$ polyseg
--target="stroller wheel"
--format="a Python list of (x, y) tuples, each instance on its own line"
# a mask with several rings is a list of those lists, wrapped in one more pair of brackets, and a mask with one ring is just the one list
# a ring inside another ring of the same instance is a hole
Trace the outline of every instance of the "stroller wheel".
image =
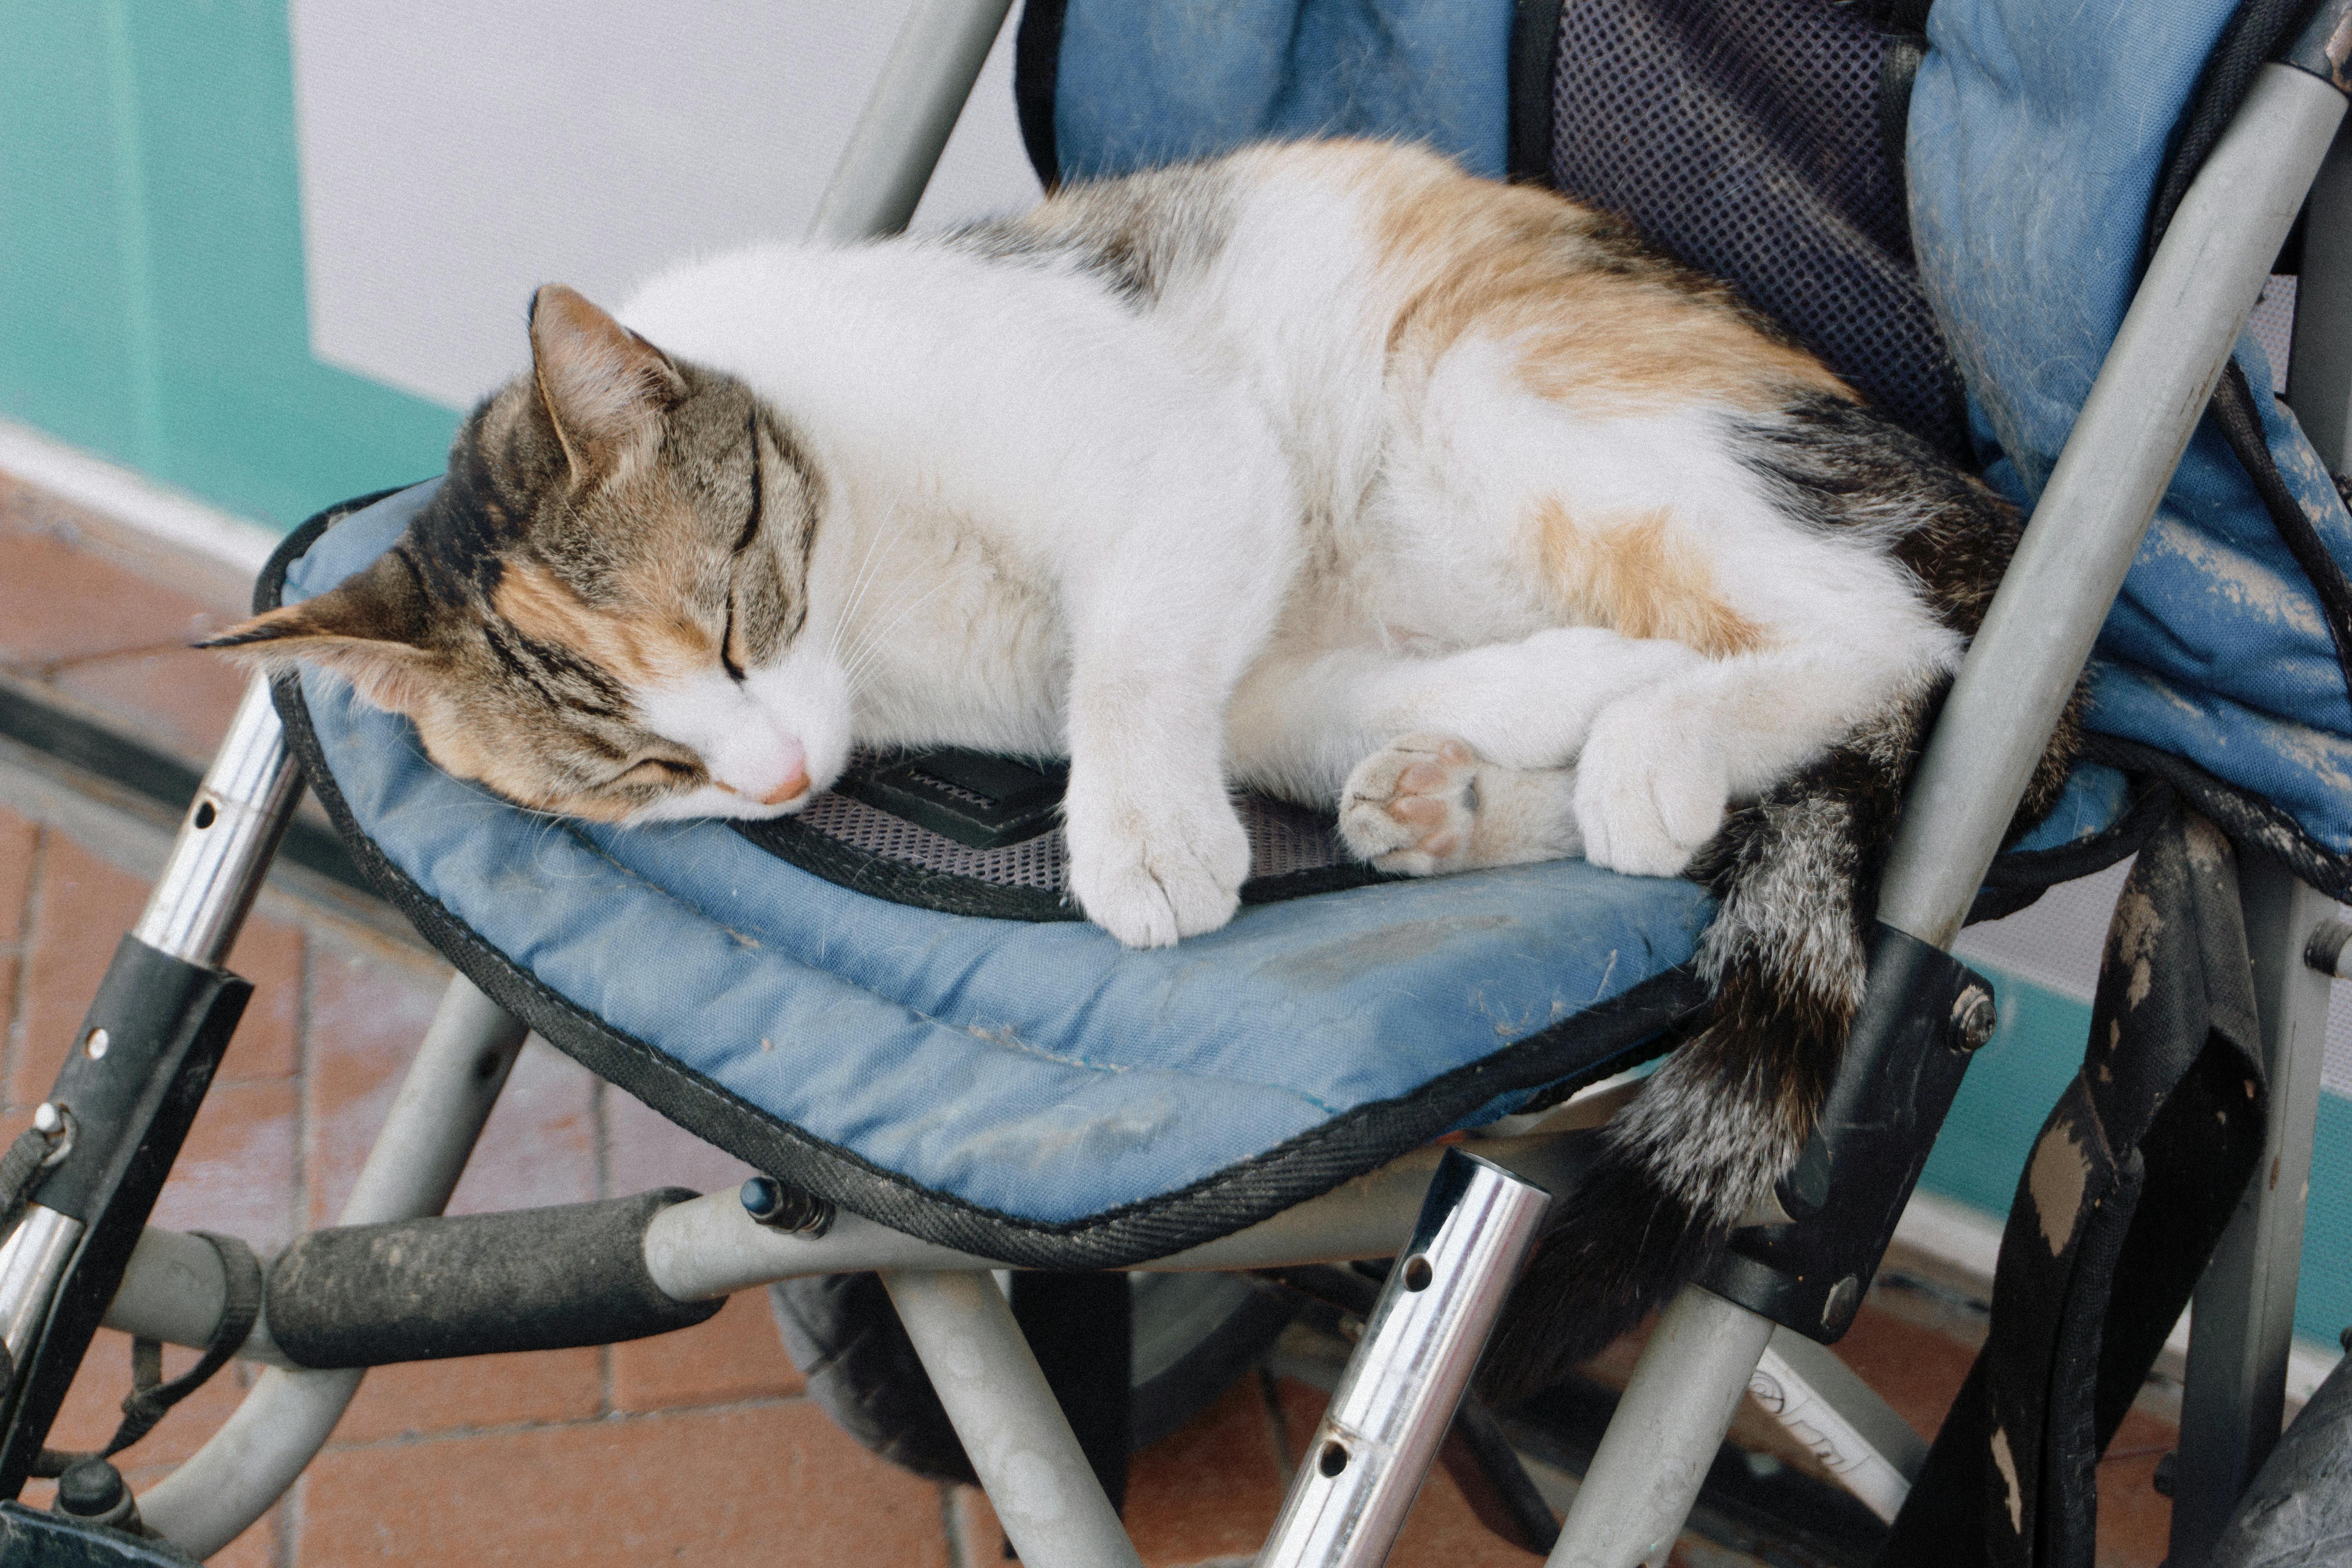
[[(788, 1351), (808, 1381), (809, 1393), (842, 1428), (869, 1450), (927, 1479), (972, 1482), (971, 1468), (877, 1276), (866, 1272), (786, 1280), (770, 1288)], [(1245, 1278), (1221, 1274), (1129, 1274), (1132, 1316), (1130, 1448), (1139, 1448), (1173, 1432), (1207, 1406), (1265, 1353), (1296, 1312), (1294, 1300), (1256, 1288)]]

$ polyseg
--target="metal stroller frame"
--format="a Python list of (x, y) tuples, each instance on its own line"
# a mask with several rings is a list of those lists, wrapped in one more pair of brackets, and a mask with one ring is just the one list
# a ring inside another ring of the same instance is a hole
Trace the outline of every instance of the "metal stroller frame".
[[(2352, 142), (2330, 150), (2347, 107), (2352, 0), (2329, 0), (2288, 62), (2266, 66), (2159, 247), (1935, 731), (1880, 890), (1880, 922), (1939, 954), (1954, 939), (2169, 479), (2307, 192), (2311, 212), (2290, 401), (2331, 470), (2352, 446)], [(1371, 1258), (1400, 1258), (1261, 1561), (1272, 1564), (1381, 1562), (1429, 1466), (1551, 1189), (1572, 1186), (1580, 1159), (1573, 1133), (1483, 1142), (1484, 1160), (1425, 1150), (1261, 1224), (1144, 1268), (1228, 1270)], [(878, 1269), (1011, 1540), (1033, 1568), (1139, 1561), (1002, 1296), (983, 1271), (1002, 1266), (809, 1205), (798, 1230), (754, 1220), (732, 1193), (667, 1206), (641, 1224), (643, 1271), (670, 1300), (698, 1302), (795, 1275)], [(2174, 1498), (2173, 1562), (2200, 1563), (2280, 1429), (2329, 983), (2346, 935), (2332, 903), (2274, 862), (2249, 853), (2240, 873), (2274, 1108), (2262, 1166), (2197, 1294)], [(1695, 1284), (1675, 1300), (1644, 1351), (1549, 1560), (1553, 1568), (1609, 1568), (1664, 1561), (1759, 1360), (1795, 1392), (1856, 1488), (1890, 1512), (1923, 1453), (1906, 1428), (1823, 1350), (1751, 1307)], [(231, 1306), (230, 1268), (208, 1242), (139, 1226), (153, 1184), (130, 1215), (28, 1203), (0, 1250), (0, 1341), (10, 1358), (5, 1470), (19, 1484), (97, 1321), (173, 1343), (208, 1346)], [(135, 971), (207, 992), (157, 1028), (179, 1040), (233, 1025), (241, 984), (218, 973), (299, 797), (299, 783), (266, 685), (256, 681), (181, 830), (167, 868), (107, 982)], [(816, 216), (814, 234), (844, 240), (905, 226), (1008, 10), (1010, 0), (926, 0), (914, 10)], [(345, 1228), (438, 1215), (516, 1057), (525, 1027), (461, 977), (453, 981), (339, 1222)], [(238, 1352), (272, 1364), (219, 1434), (137, 1503), (147, 1527), (199, 1558), (229, 1542), (278, 1498), (326, 1440), (364, 1372), (294, 1365), (263, 1315)], [(43, 1115), (52, 1163), (106, 1153), (116, 1178), (136, 1157), (100, 1146), (126, 1122), (88, 1115), (108, 1052), (87, 1032)], [(1873, 1052), (1856, 1048), (1840, 1076), (1846, 1094), (1880, 1069)], [(151, 1092), (136, 1113), (158, 1120), (163, 1170), (178, 1141)], [(1873, 993), (1894, 984), (1895, 965), (1873, 966)]]

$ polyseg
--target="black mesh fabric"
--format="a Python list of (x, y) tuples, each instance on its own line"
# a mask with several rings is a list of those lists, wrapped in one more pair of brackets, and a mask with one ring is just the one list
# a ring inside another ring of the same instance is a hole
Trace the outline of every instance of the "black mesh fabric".
[(1654, 244), (1685, 265), (1730, 281), (1886, 414), (1958, 459), (1967, 458), (1965, 429), (1944, 344), (1913, 269), (1901, 184), (1882, 150), (1878, 83), (1889, 40), (1857, 11), (1829, 0), (1567, 0), (1561, 10), (1554, 90), (1553, 180), (1565, 194), (1627, 216)]

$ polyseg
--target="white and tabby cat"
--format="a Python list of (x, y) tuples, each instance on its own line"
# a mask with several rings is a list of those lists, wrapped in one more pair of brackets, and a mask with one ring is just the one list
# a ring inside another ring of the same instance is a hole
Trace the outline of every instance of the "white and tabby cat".
[(1507, 1382), (1533, 1382), (1622, 1325), (1767, 1193), (1808, 1135), (1863, 982), (1863, 909), (1923, 726), (2008, 555), (2016, 523), (2004, 504), (1868, 409), (1822, 365), (1715, 284), (1646, 252), (1620, 222), (1541, 191), (1476, 181), (1426, 153), (1338, 142), (1262, 147), (1211, 163), (1064, 189), (1024, 218), (847, 248), (770, 246), (685, 265), (652, 281), (614, 319), (561, 286), (541, 290), (530, 323), (535, 364), (465, 423), (445, 489), (395, 548), (349, 584), (218, 638), (269, 668), (304, 658), (341, 671), (367, 700), (410, 716), (437, 763), (533, 808), (625, 822), (792, 812), (835, 778), (854, 744), (935, 743), (1071, 758), (1066, 817), (1075, 893), (1086, 914), (1129, 945), (1162, 945), (1225, 923), (1248, 866), (1234, 785), (1337, 809), (1346, 843), (1379, 867), (1422, 874), (1576, 855), (1631, 874), (1703, 876), (1725, 900), (1697, 960), (1720, 994), (1715, 1016), (1612, 1125), (1612, 1161), (1567, 1208), (1500, 1348)]

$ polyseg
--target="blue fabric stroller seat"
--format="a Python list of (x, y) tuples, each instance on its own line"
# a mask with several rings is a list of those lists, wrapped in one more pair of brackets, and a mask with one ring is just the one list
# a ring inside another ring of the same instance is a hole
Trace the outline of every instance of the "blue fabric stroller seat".
[[(362, 705), (334, 678), (310, 674), (279, 696), (297, 750), (346, 837), (403, 910), (485, 991), (601, 1074), (752, 1163), (920, 1237), (1035, 1267), (1116, 1267), (1196, 1244), (1266, 1216), (1455, 1127), (1483, 1123), (1654, 1056), (1706, 996), (1686, 966), (1713, 900), (1693, 882), (1620, 876), (1572, 860), (1430, 879), (1384, 881), (1245, 908), (1230, 927), (1169, 950), (1130, 952), (1086, 922), (975, 918), (876, 898), (801, 869), (720, 822), (632, 828), (546, 819), (444, 773), (425, 759), (407, 721)], [(287, 602), (327, 589), (387, 549), (435, 488), (428, 483), (313, 522), (281, 552)], [(2014, 868), (2080, 852), (2126, 814), (2122, 775), (2095, 766), (2010, 860)]]
[[(976, 918), (877, 899), (811, 874), (717, 821), (626, 829), (541, 818), (442, 773), (425, 759), (406, 721), (364, 706), (331, 678), (306, 675), (292, 710), (315, 784), (405, 909), (487, 992), (617, 1083), (756, 1164), (925, 1238), (1039, 1266), (1112, 1266), (1170, 1251), (1254, 1221), (1463, 1122), (1492, 1120), (1544, 1088), (1610, 1073), (1703, 998), (1684, 966), (1712, 908), (1690, 882), (1619, 877), (1573, 860), (1456, 878), (1387, 882), (1247, 908), (1226, 929), (1164, 951), (1129, 952), (1091, 923)], [(387, 548), (433, 488), (423, 485), (367, 506), (306, 542), (286, 574), (289, 600), (328, 587)]]
[[(753, 1164), (913, 1236), (1034, 1267), (1118, 1268), (1249, 1225), (1444, 1132), (1544, 1102), (1665, 1049), (1706, 997), (1687, 965), (1712, 904), (1695, 884), (1609, 875), (1576, 860), (1419, 881), (1383, 881), (1246, 908), (1228, 929), (1160, 952), (1127, 952), (1090, 924), (980, 918), (876, 898), (803, 868), (714, 822), (623, 830), (527, 814), (433, 768), (405, 722), (365, 707), (324, 677), (278, 689), (292, 744), (354, 852), (424, 931), (487, 993), (602, 1075)], [(2086, 342), (2115, 321), (2083, 322), (2063, 267), (2032, 308), (1989, 316), (1942, 256), (1994, 249), (2034, 211), (2030, 180), (2012, 193), (1972, 165), (1915, 156), (1909, 212), (1937, 237), (1937, 262), (1913, 271), (1900, 193), (1841, 173), (1817, 193), (1831, 251), (1794, 253), (1818, 274), (1861, 279), (1812, 293), (1869, 308), (1799, 331), (1890, 410), (1948, 447), (1969, 445), (2023, 501), (2038, 479), (2002, 346), (2034, 342), (2042, 310)], [(2173, 593), (2160, 621), (2128, 592), (2106, 646), (2093, 723), (2180, 764), (2169, 777), (2266, 812), (2322, 885), (2344, 883), (2349, 814), (2326, 783), (2352, 728), (2325, 629), (2287, 583), (2261, 601)], [(1042, 172), (1109, 173), (1305, 127), (1255, 77), (1177, 68), (1255, 37), (1220, 8), (1171, 7), (1152, 26), (1198, 33), (1137, 51), (1099, 5), (1033, 4), (1022, 43), (1024, 124)], [(1601, 39), (1679, 17), (1680, 0), (1584, 0), (1514, 71), (1507, 0), (1484, 0), (1486, 79), (1447, 78), (1476, 114), (1428, 124), (1425, 94), (1339, 93), (1318, 128), (1431, 139), (1477, 169), (1517, 168), (1531, 144), (1560, 184), (1631, 206), (1651, 175), (1595, 158), (1606, 128), (1571, 132)], [(2129, 852), (2150, 786), (2091, 763), (2052, 814), (1997, 865), (1979, 913), (1999, 913)], [(262, 587), (265, 604), (318, 594), (380, 554), (431, 491), (424, 485), (324, 515), (291, 538)], [(2184, 539), (2263, 563), (2278, 549), (2225, 451), (2209, 435), (2193, 453), (2149, 553), (2193, 554)], [(1743, 0), (1717, 21), (1755, 29), (1793, 15), (1817, 32), (1806, 47), (1866, 66), (1839, 76), (1846, 138), (1874, 137), (1881, 36), (1847, 9), (1809, 0)], [(1957, 39), (1921, 82), (1918, 117), (1950, 129), (2001, 117), (2012, 84), (1957, 31), (2005, 12), (2002, 5), (1940, 7)], [(1461, 37), (1448, 8), (1398, 6), (1377, 49), (1360, 40), (1313, 58), (1402, 80), (1418, 48)], [(1748, 237), (1699, 261), (1728, 275), (1790, 249), (1764, 232), (1751, 189), (1697, 178), (1676, 199), (1731, 214), (1709, 232)], [(2284, 411), (2267, 409), (2267, 434), (2312, 521), (2333, 543), (2352, 527)], [(2043, 85), (2073, 147), (2147, 139), (2143, 118)], [(2168, 50), (2201, 59), (2227, 7), (2215, 1), (2147, 20)], [(1772, 121), (1771, 86), (1743, 79), (1724, 97), (1725, 146)], [(1259, 22), (1307, 37), (1340, 12), (1297, 0), (1258, 0)], [(2257, 707), (2236, 687), (2263, 664), (2294, 673), (2294, 700)], [(1967, 418), (1951, 381), (1937, 321), (1966, 323)], [(2179, 684), (2196, 662), (2157, 653), (2219, 648), (2220, 696)], [(1548, 110), (1543, 135), (1505, 134), (1529, 80)], [(1806, 171), (1768, 135), (1756, 152), (1788, 186)], [(2146, 668), (2172, 683), (2167, 703), (2136, 706)], [(1844, 362), (1875, 354), (1895, 366), (1875, 382)], [(1213, 79), (1236, 96), (1204, 105), (1192, 89)], [(1087, 119), (1083, 105), (1117, 101), (1116, 121)], [(2268, 374), (2250, 337), (2242, 355), (2265, 387)]]

